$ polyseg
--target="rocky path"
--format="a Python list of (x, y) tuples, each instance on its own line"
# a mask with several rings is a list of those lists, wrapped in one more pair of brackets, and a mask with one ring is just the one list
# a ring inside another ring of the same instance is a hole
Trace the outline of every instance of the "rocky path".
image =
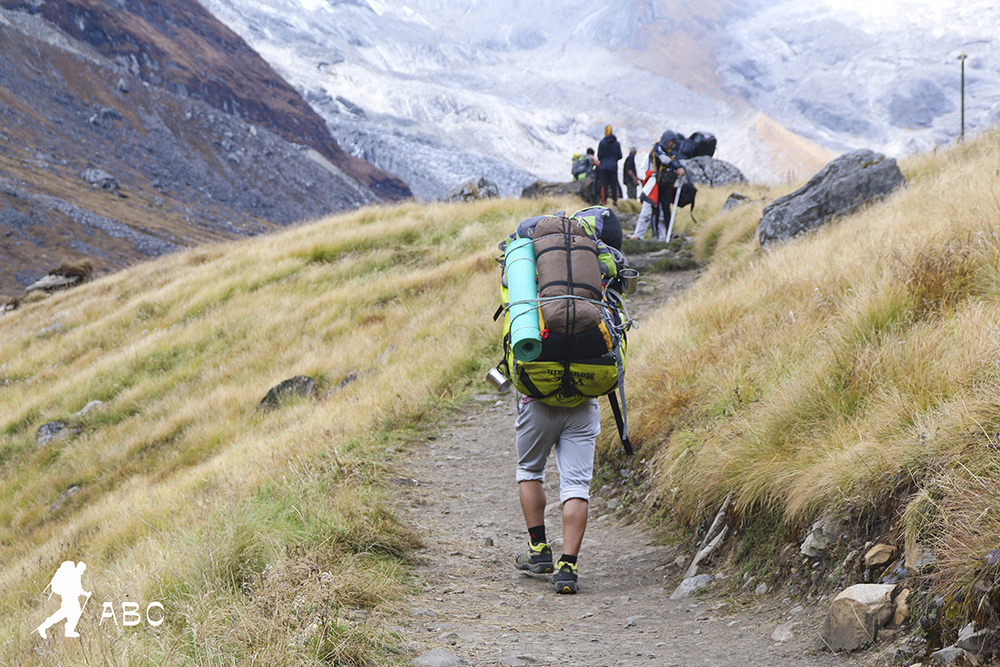
[[(722, 666), (861, 665), (852, 657), (819, 650), (818, 632), (827, 603), (765, 597), (742, 602), (722, 597), (719, 590), (676, 600), (670, 598), (693, 554), (657, 543), (653, 534), (622, 519), (598, 490), (591, 502), (590, 522), (581, 552), (579, 594), (572, 596), (555, 595), (550, 576), (528, 575), (513, 568), (513, 557), (524, 548), (526, 536), (514, 479), (514, 396), (483, 392), (447, 429), (398, 455), (399, 514), (422, 535), (425, 544), (416, 573), (420, 590), (396, 620), (416, 665), (457, 665), (674, 666), (705, 665)], [(548, 467), (546, 521), (550, 540), (562, 534), (554, 459)], [(695, 275), (669, 274), (644, 287), (658, 290), (657, 299), (667, 298), (686, 288)], [(561, 553), (561, 540), (554, 539), (554, 553)], [(644, 311), (644, 303), (635, 303), (633, 311)]]

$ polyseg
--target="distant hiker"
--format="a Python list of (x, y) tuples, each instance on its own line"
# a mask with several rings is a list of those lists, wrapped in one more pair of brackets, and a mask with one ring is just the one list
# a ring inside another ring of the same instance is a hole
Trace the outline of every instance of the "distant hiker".
[(599, 162), (595, 157), (593, 148), (589, 148), (582, 154), (578, 153), (573, 155), (572, 160), (572, 174), (574, 180), (583, 180), (592, 175)]
[[(658, 210), (659, 194), (655, 183), (654, 172), (649, 168), (642, 181), (642, 190), (640, 196), (641, 206), (633, 234), (630, 236), (634, 240), (644, 240), (647, 231), (651, 228), (654, 216)], [(656, 231), (654, 226), (653, 238), (656, 238)]]
[(635, 160), (637, 150), (634, 146), (630, 148), (629, 154), (625, 161), (623, 168), (623, 177), (627, 190), (628, 199), (635, 200), (637, 192), (637, 187), (641, 182), (637, 175)]
[(588, 148), (584, 154), (573, 154), (572, 173), (574, 180), (583, 180), (593, 174), (599, 162), (595, 156), (593, 148)]
[(51, 592), (58, 595), (63, 599), (60, 608), (40, 625), (36, 630), (43, 638), (47, 638), (47, 630), (56, 623), (65, 619), (64, 633), (65, 637), (80, 637), (75, 628), (82, 614), (82, 609), (79, 597), (84, 595), (88, 600), (92, 594), (84, 590), (82, 584), (82, 575), (86, 567), (85, 562), (75, 563), (71, 561), (65, 561), (58, 568), (50, 583)]
[(666, 241), (666, 228), (660, 224), (662, 220), (669, 219), (671, 203), (667, 197), (676, 180), (684, 174), (684, 168), (672, 156), (676, 151), (678, 143), (676, 133), (667, 129), (661, 136), (660, 141), (653, 145), (649, 158), (649, 166), (643, 184), (642, 206), (632, 238), (641, 241), (652, 224), (655, 239)]
[(599, 163), (597, 170), (597, 185), (599, 197), (602, 206), (606, 205), (608, 197), (612, 198), (614, 206), (617, 206), (619, 188), (618, 175), (618, 162), (622, 157), (621, 147), (613, 132), (612, 125), (607, 125), (604, 130), (604, 136), (598, 147), (597, 156)]

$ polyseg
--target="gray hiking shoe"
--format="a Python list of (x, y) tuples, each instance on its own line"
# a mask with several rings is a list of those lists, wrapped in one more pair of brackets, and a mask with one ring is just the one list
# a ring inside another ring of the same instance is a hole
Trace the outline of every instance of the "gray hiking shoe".
[(515, 561), (515, 567), (520, 570), (525, 570), (540, 574), (544, 574), (553, 572), (553, 560), (551, 548), (549, 544), (544, 542), (535, 544), (529, 543), (529, 551), (516, 556)]
[(558, 563), (553, 579), (554, 587), (556, 592), (562, 594), (575, 594), (577, 591), (577, 585), (578, 577), (576, 563), (570, 563), (560, 560)]

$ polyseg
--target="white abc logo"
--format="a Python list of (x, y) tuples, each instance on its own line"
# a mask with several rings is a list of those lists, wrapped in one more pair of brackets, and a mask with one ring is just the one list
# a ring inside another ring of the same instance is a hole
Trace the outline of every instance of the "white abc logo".
[[(142, 616), (139, 610), (139, 604), (134, 602), (122, 602), (122, 625), (126, 627), (139, 625), (142, 621)], [(151, 626), (156, 627), (163, 623), (165, 618), (163, 605), (159, 602), (154, 601), (149, 603), (146, 608), (146, 621)], [(105, 619), (112, 618), (117, 627), (118, 621), (114, 607), (111, 602), (106, 601), (103, 605), (101, 619), (98, 625), (103, 625)], [(158, 609), (157, 614), (158, 618), (153, 618), (150, 613), (152, 609)]]

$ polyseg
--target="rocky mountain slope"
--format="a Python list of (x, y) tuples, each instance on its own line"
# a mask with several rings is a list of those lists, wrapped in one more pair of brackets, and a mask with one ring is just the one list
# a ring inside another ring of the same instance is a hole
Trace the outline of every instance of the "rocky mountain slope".
[(101, 273), (183, 246), (259, 233), (280, 225), (410, 195), (406, 183), (341, 150), (320, 117), (252, 51), (194, 2), (125, 3), (121, 8), (98, 2), (23, 3), (7, 0), (0, 3), (0, 180), (0, 297), (17, 298), (26, 286), (63, 262), (87, 259)]
[(686, 133), (705, 129), (719, 136), (719, 157), (736, 165), (753, 180), (771, 182), (810, 176), (835, 155), (860, 146), (895, 154), (953, 140), (960, 133), (958, 52), (969, 51), (967, 127), (983, 127), (996, 117), (999, 9), (987, 0), (924, 0), (871, 3), (860, 0), (824, 0), (806, 5), (788, 0), (681, 2), (677, 0), (627, 0), (611, 4), (593, 0), (548, 3), (416, 0), (402, 4), (371, 0), (205, 0), (206, 7), (245, 39), (310, 101), (350, 151), (404, 177), (419, 196), (435, 199), (465, 179), (487, 175), (507, 194), (516, 194), (530, 179), (566, 180), (571, 155), (597, 143), (605, 124), (611, 123), (623, 144), (645, 149), (667, 126)]

